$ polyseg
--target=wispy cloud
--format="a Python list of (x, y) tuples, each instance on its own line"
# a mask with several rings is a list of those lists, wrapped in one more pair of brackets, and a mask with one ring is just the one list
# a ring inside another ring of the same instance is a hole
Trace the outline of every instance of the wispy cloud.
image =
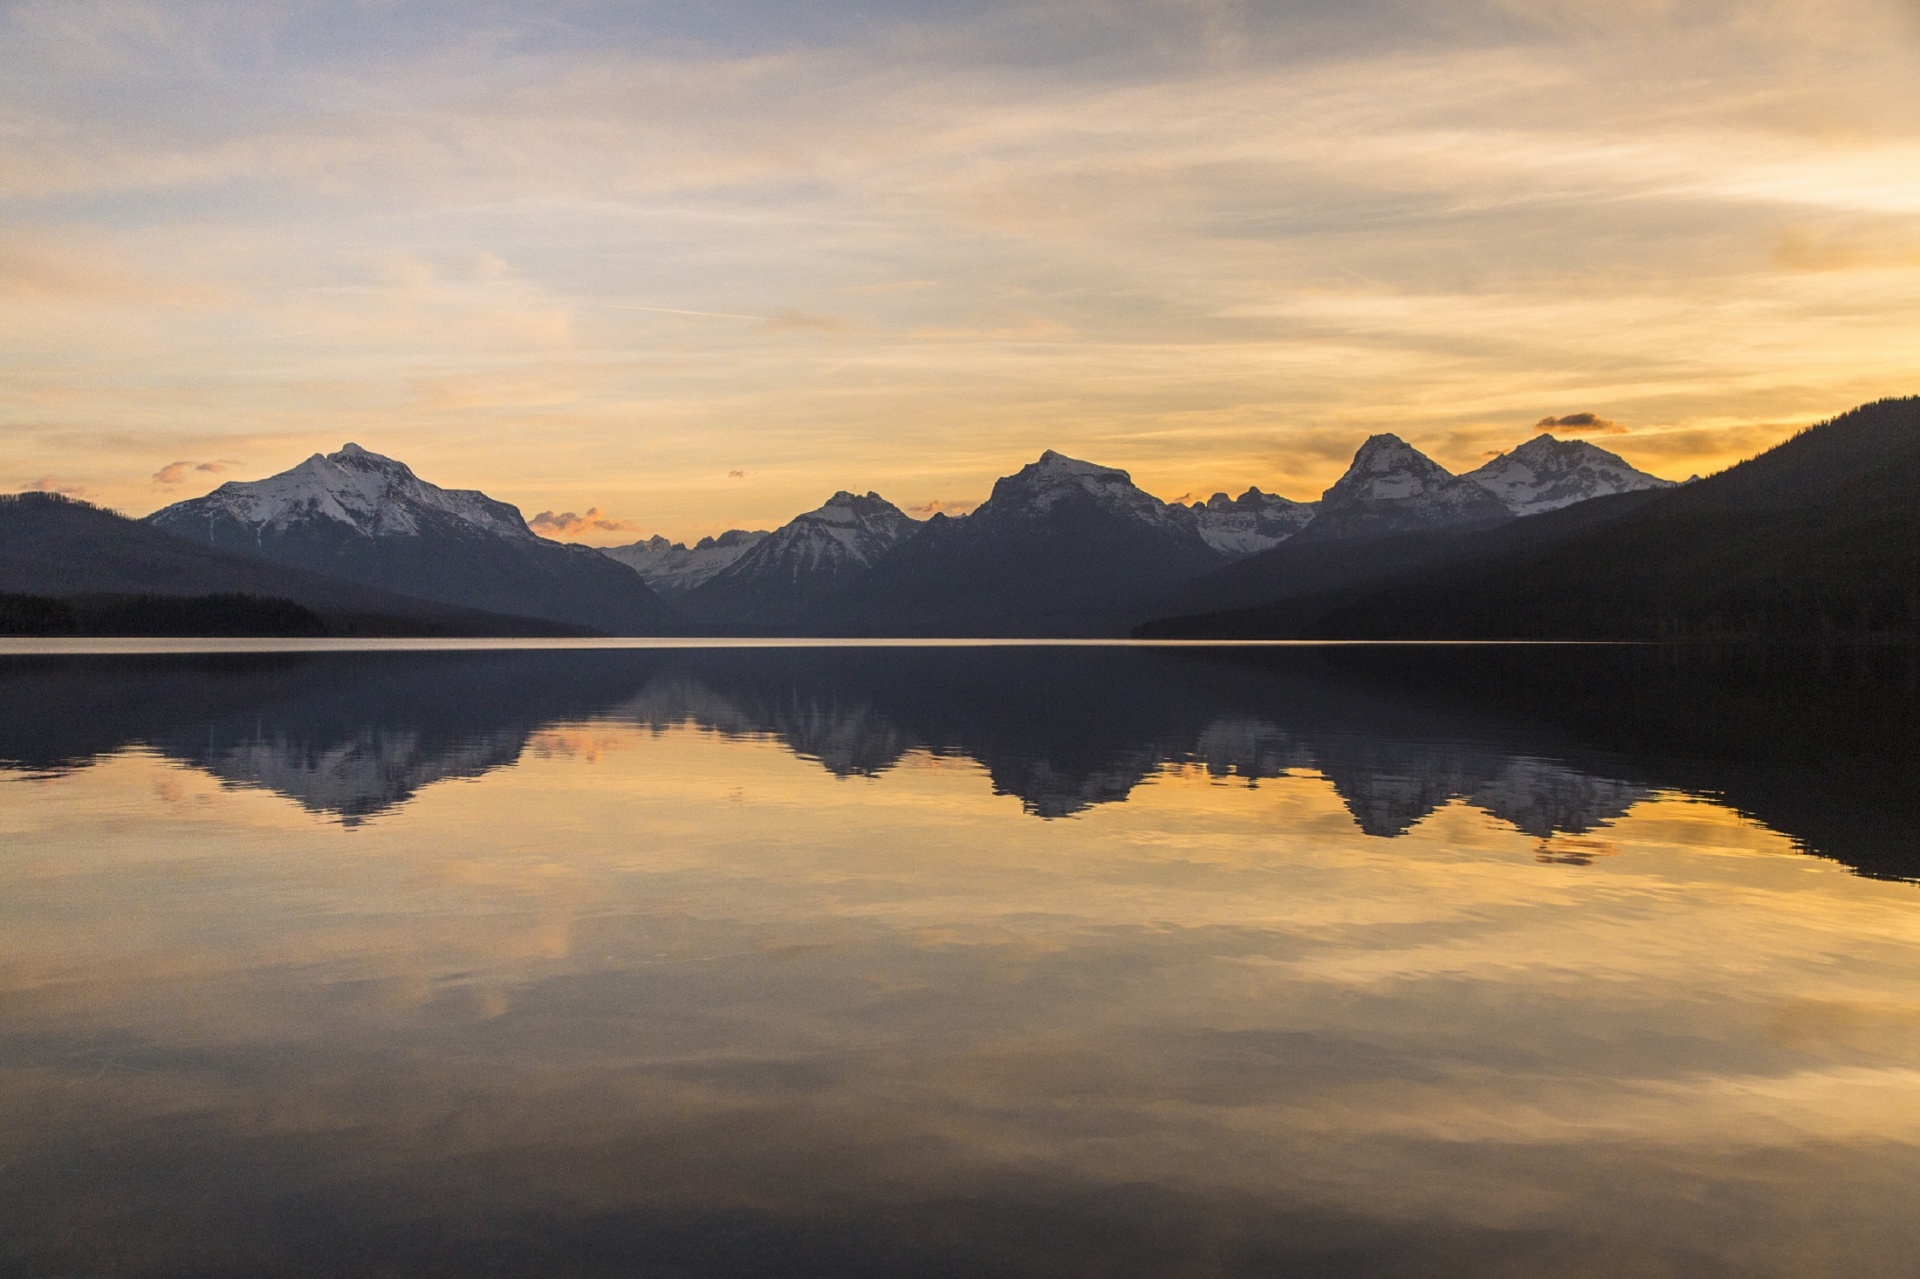
[(849, 327), (848, 321), (842, 317), (824, 314), (814, 314), (783, 307), (765, 321), (763, 328), (770, 332), (845, 332)]
[(217, 475), (225, 473), (234, 463), (221, 461), (197, 462), (184, 460), (170, 463), (154, 473), (151, 478), (154, 485), (167, 486), (179, 485), (193, 473), (200, 473)]
[(93, 491), (81, 485), (54, 475), (48, 474), (22, 484), (22, 490), (29, 491), (51, 493), (77, 498), (90, 498), (96, 496)]

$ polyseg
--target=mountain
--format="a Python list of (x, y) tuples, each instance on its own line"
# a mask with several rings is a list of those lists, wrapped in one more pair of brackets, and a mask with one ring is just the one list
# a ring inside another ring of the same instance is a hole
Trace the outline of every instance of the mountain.
[(1460, 477), (1483, 487), (1499, 498), (1513, 515), (1520, 516), (1555, 510), (1596, 497), (1621, 493), (1676, 487), (1675, 483), (1637, 470), (1619, 456), (1584, 441), (1561, 440), (1544, 433)]
[(1193, 510), (1163, 502), (1135, 486), (1127, 472), (1074, 459), (1050, 450), (1015, 474), (998, 479), (988, 500), (965, 518), (934, 517), (917, 536), (903, 542), (815, 615), (819, 626), (865, 634), (1051, 635), (1124, 633), (1143, 593), (1218, 565), (1223, 555), (1203, 537)]
[[(1304, 584), (1295, 579), (1265, 605), (1149, 623), (1139, 633), (1184, 637), (1298, 635), (1338, 638), (1555, 638), (1578, 639), (1743, 638), (1920, 638), (1920, 397), (1882, 401), (1847, 412), (1725, 472), (1684, 486), (1601, 497), (1462, 538), (1438, 555), (1429, 537), (1423, 557), (1390, 540), (1372, 546), (1373, 576), (1358, 563)], [(1282, 562), (1295, 543), (1257, 557)]]
[(1196, 526), (1203, 540), (1225, 556), (1242, 556), (1269, 549), (1289, 539), (1312, 522), (1316, 513), (1315, 505), (1265, 493), (1253, 486), (1237, 499), (1230, 499), (1225, 492), (1216, 493), (1204, 503), (1194, 503), (1188, 509), (1193, 512)]
[(1315, 517), (1301, 536), (1318, 542), (1429, 528), (1494, 524), (1512, 518), (1505, 503), (1477, 482), (1455, 476), (1393, 434), (1377, 434), (1364, 441), (1347, 471), (1320, 499)]
[(152, 528), (398, 593), (457, 606), (534, 617), (605, 632), (647, 635), (675, 629), (677, 617), (639, 576), (593, 549), (548, 541), (532, 534), (517, 508), (474, 491), (446, 490), (419, 479), (403, 464), (350, 443), (331, 455), (315, 455), (290, 470), (257, 482), (228, 482), (205, 497), (174, 504), (146, 517)]
[(567, 633), (570, 628), (524, 618), (484, 613), (395, 594), (174, 535), (159, 528), (84, 503), (49, 494), (27, 493), (0, 498), (0, 593), (87, 601), (86, 613), (110, 612), (141, 597), (187, 598), (248, 596), (258, 601), (287, 600), (319, 616), (333, 633), (384, 634), (524, 635)]
[(1469, 565), (1436, 581), (1406, 584), (1333, 611), (1315, 627), (1323, 633), (1392, 637), (1741, 638), (1920, 638), (1920, 397), (1869, 404), (1805, 431), (1762, 455), (1706, 479), (1666, 492), (1620, 518), (1544, 553)]
[(657, 592), (667, 597), (694, 589), (733, 563), (770, 534), (764, 530), (752, 531), (733, 529), (714, 537), (701, 538), (692, 548), (657, 535), (648, 540), (618, 547), (601, 548), (601, 553), (633, 569)]
[(864, 575), (888, 552), (920, 531), (922, 526), (876, 493), (857, 495), (842, 490), (817, 509), (802, 514), (757, 542), (685, 597), (690, 614), (708, 623), (784, 626)]
[(1157, 610), (1132, 632), (1140, 638), (1298, 638), (1319, 633), (1314, 629), (1329, 612), (1383, 590), (1412, 582), (1436, 580), (1469, 564), (1488, 564), (1545, 553), (1661, 495), (1648, 491), (1598, 498), (1554, 511), (1490, 526), (1445, 527), (1323, 541), (1301, 537), (1173, 587), (1147, 602)]

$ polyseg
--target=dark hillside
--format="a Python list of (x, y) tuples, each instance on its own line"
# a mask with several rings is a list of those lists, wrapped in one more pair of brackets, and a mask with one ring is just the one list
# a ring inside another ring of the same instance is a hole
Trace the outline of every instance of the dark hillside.
[(1055, 504), (1044, 522), (980, 512), (961, 521), (935, 517), (921, 533), (895, 547), (867, 576), (831, 600), (817, 629), (855, 634), (1017, 636), (1123, 635), (1141, 615), (1138, 599), (1161, 583), (1196, 574), (1218, 558), (1196, 537), (1181, 539), (1074, 495)]
[(1808, 430), (1765, 454), (1684, 488), (1594, 501), (1464, 540), (1454, 554), (1350, 569), (1345, 577), (1299, 574), (1260, 605), (1159, 621), (1141, 629), (1143, 635), (1438, 639), (1511, 638), (1665, 639), (1796, 638), (1920, 639), (1920, 398), (1872, 403)]
[(1418, 638), (1920, 638), (1920, 398), (1871, 404), (1809, 430), (1761, 456), (1700, 483), (1662, 495), (1638, 513), (1546, 553), (1448, 574), (1426, 584), (1385, 591), (1328, 612), (1309, 629), (1320, 636)]
[(0, 594), (0, 635), (43, 636), (225, 636), (229, 637), (294, 636), (323, 636), (335, 632), (320, 615), (290, 600), (235, 594), (192, 596), (85, 596), (70, 598)]
[(1557, 511), (1516, 520), (1490, 529), (1435, 529), (1383, 537), (1319, 543), (1290, 542), (1221, 569), (1163, 598), (1163, 617), (1136, 628), (1140, 638), (1292, 638), (1309, 634), (1328, 613), (1385, 590), (1482, 567), (1538, 556), (1633, 514), (1661, 495), (1652, 491), (1600, 497)]
[[(117, 597), (123, 601), (144, 597), (240, 596), (285, 601), (322, 617), (330, 632), (358, 634), (521, 635), (579, 634), (581, 630), (539, 620), (461, 609), (371, 588), (184, 539), (93, 505), (48, 494), (0, 495), (0, 593), (65, 600), (81, 597)], [(158, 625), (156, 605), (144, 605), (150, 621), (124, 624)], [(96, 613), (106, 605), (98, 598), (89, 607)], [(119, 633), (182, 633), (150, 630)]]

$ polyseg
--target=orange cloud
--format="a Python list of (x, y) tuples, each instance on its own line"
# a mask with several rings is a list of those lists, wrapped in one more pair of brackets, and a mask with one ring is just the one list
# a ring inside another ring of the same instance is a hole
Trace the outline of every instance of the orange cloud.
[(1626, 434), (1628, 428), (1615, 421), (1603, 418), (1591, 412), (1580, 412), (1556, 417), (1552, 416), (1544, 417), (1536, 423), (1536, 429), (1569, 433)]
[(176, 485), (182, 482), (190, 472), (196, 472), (216, 474), (224, 473), (231, 464), (224, 462), (195, 462), (183, 460), (169, 464), (158, 471), (151, 477), (153, 482), (158, 485)]
[(967, 515), (981, 503), (969, 500), (960, 501), (940, 499), (933, 499), (923, 504), (905, 508), (906, 514), (927, 519), (937, 513), (944, 513), (951, 516)]
[(28, 491), (48, 492), (76, 498), (87, 498), (93, 496), (92, 491), (75, 484), (66, 482), (55, 476), (48, 474), (27, 483), (22, 487)]
[(560, 538), (586, 535), (598, 532), (629, 532), (638, 530), (637, 522), (606, 516), (598, 507), (590, 507), (586, 513), (542, 511), (528, 521), (530, 528), (543, 536)]

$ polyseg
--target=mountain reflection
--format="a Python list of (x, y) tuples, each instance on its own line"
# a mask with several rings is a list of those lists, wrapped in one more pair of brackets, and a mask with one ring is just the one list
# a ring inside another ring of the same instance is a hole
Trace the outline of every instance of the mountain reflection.
[(1658, 791), (1709, 794), (1823, 854), (1875, 875), (1920, 875), (1912, 797), (1888, 762), (1915, 757), (1912, 666), (1905, 654), (1856, 655), (1838, 668), (1796, 655), (1641, 649), (1287, 650), (985, 649), (522, 652), (14, 660), (1, 668), (0, 763), (44, 773), (72, 769), (133, 746), (154, 750), (236, 786), (265, 788), (349, 825), (398, 809), (428, 785), (515, 765), (537, 733), (594, 720), (660, 730), (689, 725), (726, 736), (769, 739), (838, 776), (882, 775), (913, 753), (970, 759), (1036, 818), (1059, 819), (1126, 798), (1159, 771), (1186, 767), (1247, 785), (1301, 771), (1323, 775), (1366, 835), (1393, 839), (1458, 800), (1541, 840), (1540, 859), (1582, 865), (1605, 848), (1590, 835)]

